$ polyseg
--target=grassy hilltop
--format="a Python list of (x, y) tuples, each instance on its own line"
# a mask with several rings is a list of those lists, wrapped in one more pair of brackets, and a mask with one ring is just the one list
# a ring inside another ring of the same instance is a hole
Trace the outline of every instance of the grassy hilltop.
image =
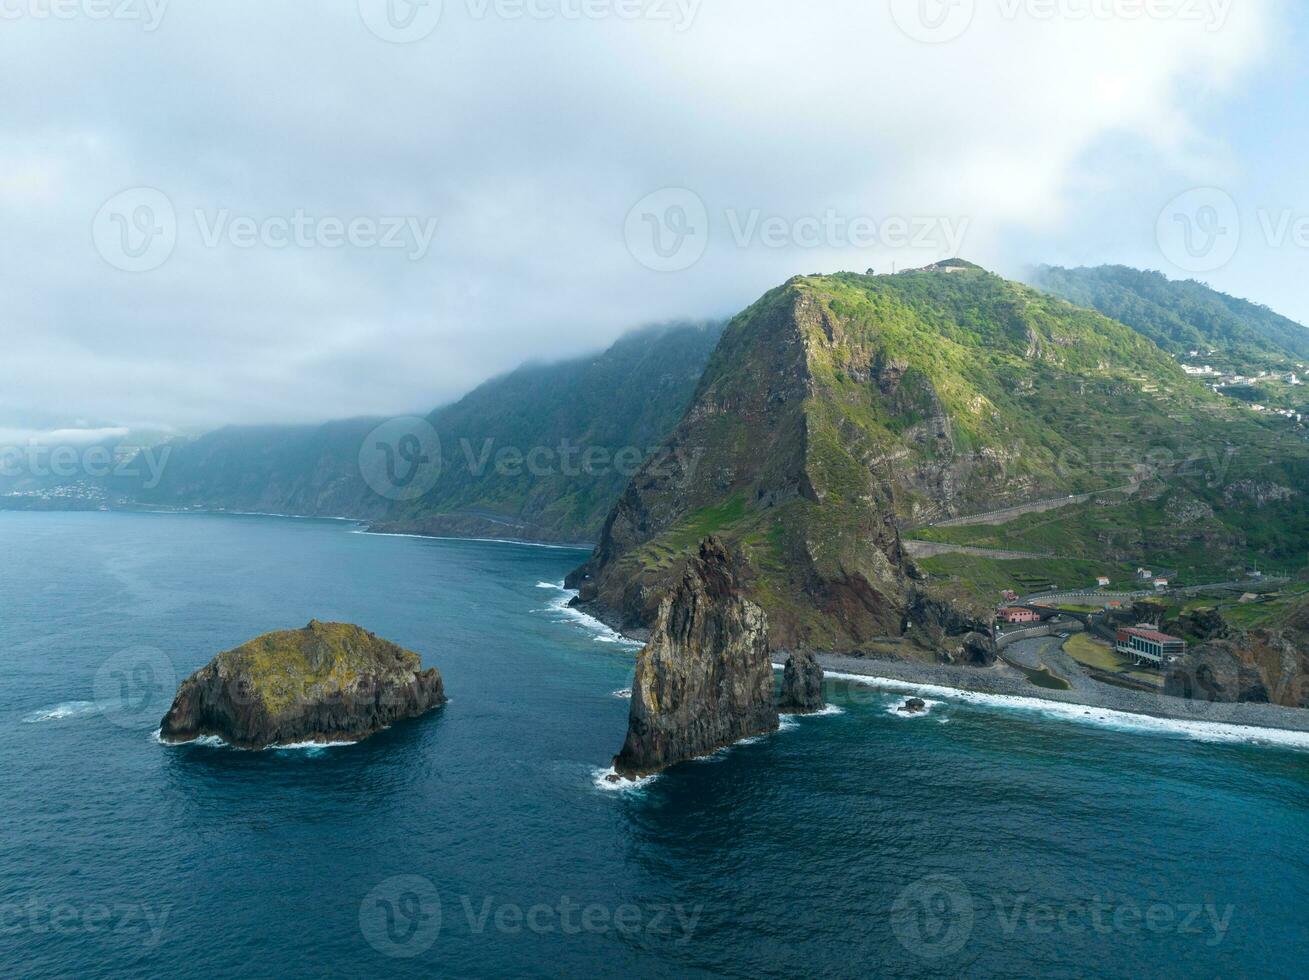
[[(1052, 496), (1098, 491), (1141, 480), (1160, 510), (1145, 523), (1170, 520), (1169, 502), (1155, 493), (1158, 484), (1190, 486), (1196, 480), (1179, 467), (1199, 447), (1228, 460), (1221, 485), (1199, 500), (1222, 498), (1220, 522), (1244, 547), (1260, 539), (1259, 522), (1276, 523), (1265, 510), (1244, 523), (1232, 515), (1261, 510), (1303, 467), (1309, 447), (1190, 379), (1165, 351), (1126, 325), (958, 260), (891, 276), (838, 275), (798, 277), (765, 295), (730, 324), (681, 423), (618, 501), (591, 562), (573, 578), (586, 595), (633, 625), (648, 622), (657, 597), (702, 535), (716, 532), (739, 548), (752, 597), (768, 610), (780, 643), (850, 650), (926, 617), (960, 630), (981, 610), (988, 593), (974, 586), (989, 570), (911, 561), (904, 536), (932, 522)], [(1211, 546), (1209, 537), (1181, 532), (1166, 543), (1171, 550)], [(1083, 530), (1069, 558), (1104, 559)], [(941, 528), (966, 536), (995, 528)], [(1186, 506), (1172, 518), (1192, 518)]]

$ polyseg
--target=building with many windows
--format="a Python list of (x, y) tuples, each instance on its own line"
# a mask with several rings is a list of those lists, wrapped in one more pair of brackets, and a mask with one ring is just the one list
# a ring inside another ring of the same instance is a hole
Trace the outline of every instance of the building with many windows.
[(1156, 666), (1161, 666), (1173, 663), (1184, 655), (1186, 648), (1186, 641), (1180, 638), (1168, 635), (1147, 626), (1133, 628), (1118, 628), (1116, 648), (1119, 653), (1132, 657), (1137, 664), (1147, 663)]

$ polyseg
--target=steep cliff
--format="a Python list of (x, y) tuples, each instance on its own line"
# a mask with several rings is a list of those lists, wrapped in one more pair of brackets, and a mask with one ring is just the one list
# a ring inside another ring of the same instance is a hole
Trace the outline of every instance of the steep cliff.
[(1178, 621), (1178, 625), (1200, 622), (1209, 638), (1191, 649), (1182, 660), (1170, 668), (1165, 680), (1165, 692), (1173, 696), (1206, 701), (1269, 703), (1288, 707), (1309, 708), (1309, 598), (1290, 603), (1275, 613), (1265, 625), (1250, 629), (1236, 628), (1224, 622), (1222, 616), (1212, 612), (1202, 618), (1192, 615)]
[(186, 742), (202, 736), (218, 736), (235, 747), (252, 749), (308, 741), (335, 742), (360, 740), (402, 719), (418, 716), (446, 702), (441, 675), (435, 668), (423, 670), (419, 656), (354, 625), (311, 621), (304, 629), (266, 634), (219, 655), (183, 682), (161, 726), (160, 735), (165, 742)]
[(634, 467), (664, 438), (684, 412), (723, 326), (680, 324), (639, 331), (617, 340), (608, 350), (554, 364), (530, 364), (480, 385), (456, 403), (434, 410), (417, 429), (434, 449), (411, 472), (406, 464), (400, 471), (424, 491), (419, 499), (394, 499), (361, 472), (361, 460), (373, 458), (375, 431), (383, 419), (355, 419), (310, 426), (230, 427), (159, 449), (167, 465), (156, 475), (143, 459), (130, 468), (141, 476), (114, 480), (113, 496), (147, 505), (370, 519), (379, 531), (568, 542), (593, 541)]
[(613, 765), (617, 773), (630, 779), (649, 774), (679, 762), (702, 756), (741, 739), (777, 729), (778, 719), (765, 615), (759, 607), (741, 597), (733, 560), (722, 542), (711, 537), (701, 544), (698, 555), (687, 564), (677, 588), (661, 602), (650, 641), (638, 656), (626, 740)]
[[(891, 276), (834, 275), (796, 278), (767, 294), (730, 324), (680, 425), (618, 499), (591, 560), (569, 579), (585, 601), (630, 627), (648, 626), (694, 545), (707, 533), (719, 534), (743, 554), (743, 589), (767, 612), (778, 647), (847, 651), (906, 630), (911, 603), (930, 607), (961, 636), (978, 625), (972, 615), (954, 616), (933, 584), (924, 582), (903, 548), (900, 527), (1066, 491), (1100, 488), (1127, 477), (1086, 460), (1080, 449), (1100, 416), (1154, 416), (1161, 397), (1184, 401), (1204, 394), (1161, 351), (1126, 327), (964, 263)], [(1139, 438), (1154, 435), (1146, 423)]]

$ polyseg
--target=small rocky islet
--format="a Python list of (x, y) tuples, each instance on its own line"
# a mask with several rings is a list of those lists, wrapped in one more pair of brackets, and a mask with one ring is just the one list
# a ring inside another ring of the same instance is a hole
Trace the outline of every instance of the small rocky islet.
[(423, 668), (420, 656), (355, 625), (312, 621), (302, 629), (268, 633), (221, 654), (183, 681), (160, 727), (160, 740), (170, 744), (214, 735), (236, 748), (257, 749), (307, 742), (355, 742), (381, 731), (397, 721), (419, 716), (447, 702), (441, 673), (435, 668)]
[(791, 654), (784, 665), (782, 691), (778, 708), (786, 714), (807, 714), (822, 711), (826, 707), (823, 691), (824, 672), (812, 653), (804, 651)]

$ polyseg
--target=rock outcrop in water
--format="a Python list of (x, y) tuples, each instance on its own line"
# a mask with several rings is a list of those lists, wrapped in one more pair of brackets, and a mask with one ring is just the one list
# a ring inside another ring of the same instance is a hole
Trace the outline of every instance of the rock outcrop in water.
[(744, 738), (775, 730), (779, 725), (765, 613), (741, 595), (733, 561), (721, 541), (711, 537), (701, 544), (698, 556), (691, 559), (673, 593), (662, 600), (649, 643), (638, 656), (626, 742), (613, 764), (617, 773), (629, 779), (651, 774), (676, 763), (711, 753)]
[(810, 652), (796, 652), (789, 656), (784, 666), (782, 692), (778, 709), (784, 713), (801, 714), (821, 711), (825, 706), (823, 691), (824, 671)]
[(218, 656), (183, 682), (161, 726), (160, 737), (167, 742), (190, 741), (202, 736), (218, 736), (235, 747), (257, 749), (281, 744), (356, 741), (372, 735), (399, 720), (415, 717), (445, 703), (443, 680), (437, 668), (423, 669), (419, 655), (353, 625), (311, 621), (304, 629), (266, 634)]

